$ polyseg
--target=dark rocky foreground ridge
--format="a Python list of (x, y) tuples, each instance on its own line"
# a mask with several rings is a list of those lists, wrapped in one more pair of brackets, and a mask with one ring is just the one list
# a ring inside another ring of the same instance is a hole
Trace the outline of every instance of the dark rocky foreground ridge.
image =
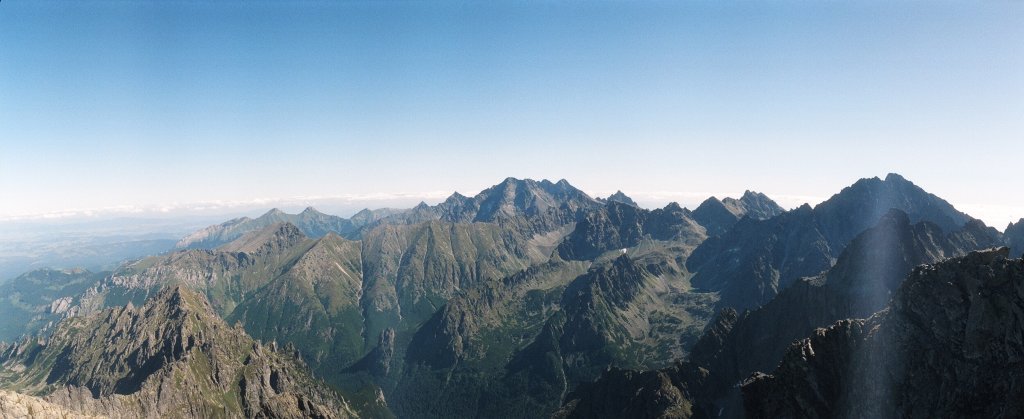
[[(237, 355), (262, 349), (272, 364), (286, 367), (264, 385), (246, 387), (268, 391), (286, 375), (299, 382), (324, 382), (346, 396), (337, 412), (368, 417), (542, 417), (555, 413), (570, 417), (738, 416), (744, 411), (738, 384), (755, 372), (775, 369), (792, 343), (840, 320), (867, 317), (885, 307), (913, 268), (989, 247), (1012, 244), (1019, 233), (1013, 224), (1003, 235), (895, 174), (882, 179), (862, 179), (818, 206), (784, 211), (762, 194), (747, 191), (741, 198), (709, 198), (693, 212), (674, 203), (658, 209), (641, 209), (623, 193), (595, 200), (565, 182), (508, 179), (469, 198), (457, 193), (438, 205), (422, 204), (412, 209), (364, 211), (346, 220), (309, 209), (295, 215), (273, 210), (259, 218), (234, 220), (196, 232), (180, 251), (131, 262), (106, 275), (69, 275), (41, 271), (25, 277), (35, 288), (18, 288), (11, 311), (29, 322), (0, 325), (38, 335), (13, 345), (0, 344), (9, 365), (0, 387), (33, 394), (94, 413), (117, 408), (134, 383), (144, 363), (126, 364), (130, 354), (152, 343), (102, 347), (99, 343), (152, 332), (149, 328), (108, 327), (91, 320), (114, 312), (112, 319), (129, 324), (118, 315), (129, 306), (144, 307), (170, 289), (198, 298), (205, 314), (237, 327), (219, 329), (249, 336), (218, 340), (185, 327), (182, 334), (210, 344), (199, 348), (239, 348)], [(182, 417), (226, 408), (235, 416), (251, 416), (259, 412), (231, 410), (226, 396), (209, 400), (193, 388), (175, 400), (193, 408)], [(67, 344), (107, 356), (55, 360)], [(98, 330), (83, 343), (63, 325), (87, 323)], [(230, 380), (204, 384), (219, 386), (224, 394), (236, 394)], [(202, 372), (209, 365), (192, 356), (186, 364)], [(172, 349), (163, 366), (183, 363)], [(212, 360), (221, 350), (199, 351)], [(247, 338), (255, 347), (232, 344)], [(150, 378), (167, 387), (173, 380)], [(81, 390), (56, 391), (69, 384)]]
[(43, 397), (48, 402), (75, 412), (124, 418), (173, 416), (180, 417), (226, 417), (325, 418), (355, 416), (341, 396), (311, 376), (293, 350), (279, 352), (276, 345), (265, 346), (250, 338), (242, 329), (229, 326), (215, 314), (203, 296), (180, 286), (165, 288), (139, 308), (130, 305), (64, 320), (45, 338), (29, 338), (6, 349), (1, 357), (0, 381), (8, 388)]
[[(1020, 417), (1024, 412), (1024, 333), (1020, 320), (1024, 314), (1024, 259), (1007, 259), (1007, 248), (981, 251), (914, 269), (886, 307), (868, 319), (841, 320), (792, 344), (779, 366), (771, 374), (755, 373), (742, 384), (743, 411), (731, 411), (722, 407), (713, 393), (712, 372), (687, 361), (666, 369), (644, 372), (609, 370), (596, 382), (581, 386), (569, 396), (555, 417), (679, 417), (821, 418), (938, 417)], [(718, 335), (737, 321), (734, 311), (709, 330), (709, 335)]]
[(1007, 259), (1009, 249), (1003, 248), (968, 255), (915, 269), (900, 288), (887, 308), (868, 319), (842, 321), (794, 344), (774, 373), (755, 375), (743, 385), (743, 395), (748, 416), (756, 418), (800, 417), (1016, 417), (1024, 416), (1024, 329), (1021, 324), (1024, 313), (1024, 259)]

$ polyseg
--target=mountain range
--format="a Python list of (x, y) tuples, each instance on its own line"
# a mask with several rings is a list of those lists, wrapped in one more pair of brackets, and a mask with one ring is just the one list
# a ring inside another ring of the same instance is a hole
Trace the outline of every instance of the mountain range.
[[(1024, 274), (1009, 256), (1024, 252), (1024, 220), (998, 232), (898, 175), (859, 180), (818, 205), (785, 210), (764, 194), (748, 191), (738, 198), (709, 198), (692, 211), (674, 203), (647, 210), (621, 192), (595, 200), (567, 182), (508, 179), (471, 197), (456, 193), (437, 205), (362, 211), (347, 219), (308, 209), (293, 215), (274, 209), (257, 218), (239, 218), (201, 229), (180, 239), (174, 251), (124, 263), (111, 272), (41, 269), (0, 285), (8, 304), (0, 305), (0, 387), (0, 402), (92, 415), (139, 416), (392, 417), (715, 417), (842, 416), (876, 400), (899, 400), (891, 410), (870, 411), (884, 416), (923, 411), (944, 415), (973, 415), (966, 405), (989, 400), (1008, 413), (1020, 407), (993, 395), (997, 388), (1019, 395), (1019, 374), (994, 374), (997, 383), (983, 389), (960, 375), (939, 371), (937, 362), (978, 355), (978, 344), (1002, 348), (979, 365), (965, 361), (962, 371), (985, 373), (998, 365), (1016, 366), (1021, 328), (1019, 322), (997, 327), (989, 322), (1011, 320), (1021, 301), (992, 294), (1024, 283)], [(981, 318), (945, 312), (942, 325), (917, 324), (894, 313), (943, 307), (949, 294), (918, 291), (925, 278), (941, 278), (982, 293), (953, 305), (972, 313), (990, 300), (1000, 308), (980, 312)], [(911, 378), (920, 372), (948, 385), (943, 396), (965, 395), (962, 403), (921, 411), (924, 400), (937, 400)], [(878, 376), (850, 374), (870, 366), (902, 369), (888, 394), (867, 394), (866, 383)], [(903, 353), (927, 350), (928, 339), (939, 339), (934, 357), (922, 364), (887, 357), (878, 349), (890, 345)], [(965, 329), (973, 332), (969, 349), (956, 335)]]

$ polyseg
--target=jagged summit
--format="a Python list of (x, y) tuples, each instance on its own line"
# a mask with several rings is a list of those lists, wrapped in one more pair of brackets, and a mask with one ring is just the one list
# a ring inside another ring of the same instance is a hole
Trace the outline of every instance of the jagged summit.
[(747, 190), (740, 199), (728, 198), (721, 200), (713, 196), (701, 203), (693, 212), (694, 219), (707, 229), (709, 235), (716, 236), (725, 232), (745, 216), (760, 220), (767, 219), (781, 214), (784, 210), (776, 203), (765, 195)]

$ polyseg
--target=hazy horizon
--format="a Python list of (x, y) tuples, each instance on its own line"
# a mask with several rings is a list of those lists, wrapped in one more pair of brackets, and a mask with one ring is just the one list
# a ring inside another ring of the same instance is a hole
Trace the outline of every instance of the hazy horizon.
[(36, 219), (47, 216), (252, 213), (276, 206), (346, 209), (359, 203), (437, 202), (455, 191), (471, 195), (507, 177), (565, 179), (595, 197), (621, 190), (649, 208), (673, 201), (692, 208), (708, 196), (735, 196), (748, 189), (765, 193), (787, 208), (820, 202), (860, 178), (896, 172), (997, 229), (1024, 216), (1024, 196), (1013, 191), (1024, 146), (1024, 6), (1018, 2), (955, 3), (877, 2), (495, 3), (277, 2), (8, 2), (0, 3), (0, 176), (0, 219)]
[[(121, 219), (150, 220), (168, 219), (177, 220), (227, 221), (228, 217), (257, 217), (274, 208), (295, 214), (310, 206), (322, 212), (347, 218), (364, 209), (399, 208), (410, 208), (422, 202), (435, 206), (454, 193), (472, 196), (501, 181), (497, 180), (476, 190), (436, 191), (420, 195), (407, 193), (311, 197), (268, 198), (249, 201), (184, 203), (160, 207), (116, 207), (85, 209), (72, 209), (55, 213), (0, 217), (0, 224), (70, 224)], [(583, 191), (594, 198), (603, 198), (620, 191), (635, 200), (640, 207), (651, 209), (660, 208), (673, 202), (692, 210), (705, 200), (714, 197), (721, 199), (728, 197), (738, 198), (747, 190), (718, 193), (675, 191), (660, 191), (633, 193), (619, 189)], [(764, 193), (787, 210), (806, 204), (814, 206), (858, 180), (854, 179), (847, 184), (839, 186), (831, 193), (823, 196), (801, 195), (775, 195), (758, 190), (751, 191)], [(988, 211), (987, 217), (977, 213), (979, 209), (983, 211), (987, 208), (965, 206), (950, 202), (958, 209), (1002, 231), (1008, 223), (1016, 222), (1024, 217), (1010, 214), (1001, 223), (999, 216)], [(885, 178), (884, 174), (873, 177)], [(546, 179), (553, 182), (560, 179)]]

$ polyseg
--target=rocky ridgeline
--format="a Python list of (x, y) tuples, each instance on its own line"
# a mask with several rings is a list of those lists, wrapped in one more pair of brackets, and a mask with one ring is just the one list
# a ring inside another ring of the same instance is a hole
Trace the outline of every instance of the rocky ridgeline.
[(1020, 320), (1024, 317), (1024, 259), (1007, 259), (1008, 249), (979, 252), (915, 269), (899, 289), (887, 309), (866, 320), (844, 320), (792, 345), (780, 365), (770, 374), (756, 374), (742, 386), (747, 416), (757, 418), (800, 417), (1021, 417), (1024, 413), (1024, 341)]

